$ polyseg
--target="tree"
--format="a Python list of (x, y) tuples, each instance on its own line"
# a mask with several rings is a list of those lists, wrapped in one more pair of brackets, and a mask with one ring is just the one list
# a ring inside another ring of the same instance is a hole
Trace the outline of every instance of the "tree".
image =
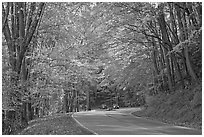
[[(14, 2), (16, 3), (10, 2), (6, 2), (8, 3), (2, 3), (2, 20), (3, 22), (2, 26), (2, 30), (4, 35), (4, 39), (8, 48), (9, 58), (9, 66), (11, 70), (10, 77), (10, 82), (15, 88), (9, 91), (7, 91), (8, 93), (8, 108), (11, 107), (15, 108), (17, 112), (18, 116), (22, 113), (18, 110), (20, 109), (18, 105), (16, 105), (17, 101), (23, 102), (22, 98), (26, 92), (26, 87), (22, 86), (23, 90), (21, 91), (17, 90), (17, 89), (22, 83), (26, 83), (28, 79), (28, 65), (29, 65), (28, 61), (26, 57), (29, 53), (31, 49), (32, 39), (34, 36), (35, 31), (36, 31), (40, 21), (43, 11), (45, 3), (36, 3)], [(27, 113), (23, 113), (22, 120), (26, 122), (27, 121), (26, 114)], [(24, 112), (25, 112), (24, 102), (21, 106)], [(21, 118), (16, 119), (21, 121)]]

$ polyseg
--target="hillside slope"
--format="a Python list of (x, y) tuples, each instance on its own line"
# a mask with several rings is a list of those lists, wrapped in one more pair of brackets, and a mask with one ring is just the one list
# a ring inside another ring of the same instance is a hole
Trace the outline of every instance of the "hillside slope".
[(146, 97), (147, 107), (142, 110), (143, 111), (134, 112), (133, 114), (137, 116), (146, 117), (146, 118), (155, 119), (168, 123), (172, 124), (179, 125), (196, 128), (198, 129), (202, 129), (202, 85), (200, 85), (195, 88), (191, 88), (181, 91), (176, 91), (175, 93), (167, 95), (163, 93), (164, 94), (159, 94), (153, 97), (152, 96), (147, 98)]

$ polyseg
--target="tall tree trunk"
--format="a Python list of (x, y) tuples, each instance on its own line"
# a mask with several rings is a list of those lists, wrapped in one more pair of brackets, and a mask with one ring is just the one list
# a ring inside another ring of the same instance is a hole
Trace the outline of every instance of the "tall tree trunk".
[(157, 61), (158, 63), (157, 59), (158, 53), (158, 49), (156, 45), (156, 43), (153, 37), (152, 38), (152, 42), (151, 40), (153, 48), (152, 54), (152, 58), (154, 66), (154, 79), (153, 77), (155, 86), (156, 87), (159, 81), (159, 72), (158, 65)]
[[(193, 80), (192, 84), (193, 83), (195, 82), (196, 84), (200, 82), (199, 81), (192, 67), (192, 65), (190, 59), (188, 48), (188, 46), (187, 44), (184, 48), (184, 53), (185, 55), (187, 68), (189, 73)], [(185, 14), (183, 16), (184, 26), (184, 30), (185, 36), (186, 36), (184, 40), (187, 40), (189, 35), (188, 32), (188, 27)], [(183, 5), (186, 7), (186, 4)]]
[[(185, 35), (184, 37), (185, 34), (184, 33), (182, 20), (181, 17), (181, 10), (180, 9), (176, 4), (175, 7), (177, 17), (179, 30), (180, 38), (180, 42), (183, 42), (184, 40)], [(183, 67), (186, 73), (187, 76), (189, 74), (188, 71), (186, 64), (186, 59), (185, 58), (184, 51), (182, 48), (182, 56), (183, 54), (182, 59), (184, 66)]]
[(165, 55), (165, 59), (167, 70), (168, 84), (170, 92), (174, 91), (172, 81), (171, 71), (169, 59), (167, 55), (168, 50), (167, 52), (166, 48), (167, 50), (169, 45), (170, 45), (169, 38), (168, 39), (166, 24), (163, 11), (163, 7), (162, 5), (158, 5), (160, 6), (160, 10), (159, 15), (157, 19), (158, 20), (158, 24), (159, 24), (162, 35), (162, 39), (164, 50)]
[[(186, 19), (185, 11), (182, 11), (181, 13), (181, 11), (178, 6), (176, 6), (177, 14), (178, 21), (180, 34), (181, 34), (181, 42), (182, 42), (188, 39), (188, 31)], [(189, 55), (188, 46), (186, 45), (185, 44), (184, 49), (185, 62), (187, 69), (187, 70), (190, 75), (192, 79), (192, 81), (196, 82), (194, 83), (199, 83), (198, 79), (192, 67)], [(182, 21), (181, 14), (182, 12), (183, 14), (183, 23)], [(185, 4), (184, 5), (185, 7)]]
[[(160, 64), (162, 72), (162, 89), (165, 90), (164, 86), (166, 85), (165, 75), (164, 74), (165, 64), (163, 63), (165, 63), (163, 50), (162, 45), (162, 44), (159, 40), (159, 44), (160, 56)], [(160, 73), (161, 73), (161, 72), (160, 71)]]
[(157, 76), (159, 75), (158, 63), (156, 62), (158, 62), (157, 59), (158, 51), (155, 40), (154, 39), (153, 37), (152, 39), (153, 53), (152, 51), (153, 55), (152, 57), (153, 57), (154, 68)]
[[(169, 3), (170, 15), (171, 22), (172, 34), (172, 40), (174, 44), (175, 42), (175, 45), (179, 44), (179, 39), (177, 34), (178, 32), (176, 23), (174, 13), (173, 15), (174, 11), (173, 13), (174, 9), (174, 5), (173, 3)], [(174, 53), (170, 54), (172, 55), (172, 59), (175, 65), (175, 70), (178, 78), (181, 82), (181, 84), (182, 88), (186, 87), (184, 85), (184, 81), (179, 65), (178, 61)], [(170, 50), (173, 50), (172, 46)]]

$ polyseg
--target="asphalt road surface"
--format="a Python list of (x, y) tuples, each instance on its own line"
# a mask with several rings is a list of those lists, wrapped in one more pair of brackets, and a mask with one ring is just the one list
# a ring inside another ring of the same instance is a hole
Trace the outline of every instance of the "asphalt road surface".
[(85, 112), (79, 112), (74, 114), (73, 117), (83, 126), (96, 134), (101, 135), (201, 135), (202, 133), (201, 131), (194, 129), (166, 124), (161, 122), (150, 120), (149, 120), (131, 115), (131, 112), (138, 111), (136, 110), (140, 108), (128, 108), (124, 109), (121, 109), (112, 111), (108, 111), (96, 110)]

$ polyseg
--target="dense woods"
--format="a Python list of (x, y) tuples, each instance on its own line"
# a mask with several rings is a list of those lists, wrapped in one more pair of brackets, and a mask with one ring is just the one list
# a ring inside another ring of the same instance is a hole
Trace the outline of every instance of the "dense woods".
[[(148, 113), (157, 112), (167, 114), (162, 111), (170, 108), (169, 105), (176, 109), (184, 110), (183, 113), (191, 112), (193, 120), (201, 123), (202, 111), (202, 19), (202, 2), (177, 2), (159, 3), (121, 2), (115, 3), (103, 2), (87, 3), (83, 2), (75, 3), (47, 3), (25, 2), (8, 2), (2, 4), (2, 108), (3, 134), (15, 134), (15, 131), (26, 126), (29, 121), (35, 118), (58, 113), (63, 113), (74, 112), (96, 108), (103, 104), (111, 105), (116, 104), (122, 107), (130, 107), (145, 106)], [(181, 102), (179, 107), (175, 106), (180, 100)]]

